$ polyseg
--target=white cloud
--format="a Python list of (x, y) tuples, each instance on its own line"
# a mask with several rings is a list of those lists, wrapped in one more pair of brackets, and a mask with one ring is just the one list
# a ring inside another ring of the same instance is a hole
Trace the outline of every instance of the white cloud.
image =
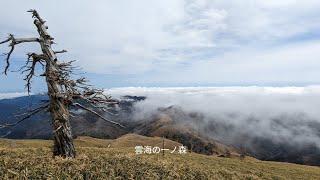
[(25, 96), (28, 94), (26, 93), (22, 93), (17, 92), (13, 93), (0, 93), (0, 100), (3, 99), (10, 99), (20, 97)]
[(167, 82), (178, 82), (186, 84), (192, 84), (192, 82), (196, 82), (199, 84), (252, 84), (262, 85), (266, 82), (291, 84), (300, 83), (313, 84), (318, 82), (318, 69), (320, 69), (320, 65), (319, 61), (320, 55), (320, 41), (313, 41), (311, 42), (301, 43), (255, 51), (251, 49), (244, 48), (240, 51), (234, 52), (228, 52), (221, 56), (211, 58), (206, 61), (199, 61), (191, 62), (176, 71), (164, 70), (151, 77), (140, 77), (139, 80), (143, 80), (160, 83)]
[[(308, 81), (310, 76), (314, 77), (319, 75), (309, 73), (310, 68), (300, 68), (303, 63), (312, 61), (316, 58), (320, 58), (319, 54), (315, 52), (290, 60), (291, 56), (289, 52), (294, 52), (298, 47), (305, 48), (306, 44), (301, 42), (306, 35), (318, 32), (320, 28), (319, 21), (320, 2), (315, 0), (298, 1), (294, 0), (277, 1), (251, 0), (242, 1), (234, 0), (165, 0), (161, 1), (143, 0), (136, 2), (127, 0), (111, 1), (63, 1), (41, 2), (35, 1), (21, 2), (16, 0), (8, 1), (2, 0), (5, 6), (1, 6), (0, 11), (1, 38), (5, 37), (6, 33), (12, 32), (20, 36), (36, 34), (31, 18), (25, 11), (30, 8), (37, 8), (43, 17), (48, 20), (49, 31), (53, 34), (58, 44), (57, 49), (70, 49), (69, 54), (62, 58), (77, 59), (79, 64), (86, 71), (103, 74), (139, 74), (141, 78), (147, 76), (147, 81), (172, 81), (179, 82), (187, 81), (183, 72), (195, 72), (195, 78), (190, 78), (194, 82), (203, 82), (220, 80), (225, 81), (253, 81), (257, 80), (274, 81), (278, 79), (269, 75), (274, 73), (274, 69), (299, 68), (294, 71), (282, 71), (286, 81), (296, 81), (298, 75), (302, 81)], [(23, 58), (26, 51), (21, 48), (15, 56)], [(282, 45), (291, 44), (292, 39), (299, 43), (291, 48)], [(318, 41), (306, 47), (312, 49), (318, 48)], [(275, 47), (277, 52), (268, 55), (265, 53)], [(237, 75), (235, 79), (228, 74), (235, 71)], [(175, 78), (169, 79), (165, 76), (168, 72)], [(264, 65), (265, 74), (258, 74)], [(180, 64), (192, 64), (186, 68)], [(238, 60), (229, 60), (230, 55)], [(260, 56), (267, 56), (262, 61)], [(215, 63), (211, 60), (224, 61)], [(220, 77), (213, 80), (210, 77)], [(207, 70), (211, 67), (215, 70)]]
[[(228, 140), (234, 140), (241, 135), (245, 134), (251, 137), (260, 137), (269, 139), (275, 142), (296, 143), (316, 143), (320, 148), (320, 137), (318, 133), (320, 122), (320, 113), (318, 109), (320, 100), (320, 86), (298, 87), (253, 87), (214, 87), (166, 88), (115, 88), (107, 91), (116, 97), (120, 97), (124, 95), (130, 95), (147, 96), (146, 100), (137, 103), (135, 107), (135, 115), (137, 119), (150, 119), (155, 112), (156, 114), (158, 108), (163, 108), (171, 106), (181, 107), (185, 113), (194, 112), (203, 114), (205, 122), (216, 124), (216, 132), (207, 132), (216, 138), (220, 138), (225, 142)], [(222, 125), (235, 128), (229, 129), (217, 129)], [(207, 123), (194, 125), (206, 128)], [(186, 121), (186, 119), (181, 119), (181, 121)], [(179, 116), (178, 112), (175, 116)], [(205, 132), (204, 130), (199, 132)]]

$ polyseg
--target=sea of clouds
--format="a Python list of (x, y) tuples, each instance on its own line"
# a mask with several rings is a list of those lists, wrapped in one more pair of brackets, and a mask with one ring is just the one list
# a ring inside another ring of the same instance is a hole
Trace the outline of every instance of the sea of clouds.
[(206, 133), (224, 141), (238, 141), (239, 135), (244, 135), (250, 137), (266, 138), (276, 143), (308, 144), (312, 143), (320, 147), (320, 86), (296, 87), (259, 87), (253, 86), (251, 87), (193, 87), (171, 88), (140, 88), (136, 87), (126, 88), (117, 88), (109, 89), (108, 92), (114, 97), (119, 98), (124, 95), (141, 96), (147, 96), (146, 100), (138, 102), (135, 106), (135, 118), (140, 119), (149, 117), (160, 108), (172, 106), (176, 106), (181, 108), (186, 112), (197, 112), (203, 114), (205, 122), (203, 128), (209, 124), (205, 123), (213, 123), (220, 127)]
[[(198, 124), (194, 123), (195, 128), (224, 142), (235, 143), (241, 137), (248, 137), (247, 141), (256, 138), (262, 138), (271, 140), (275, 143), (288, 143), (300, 145), (310, 144), (316, 144), (320, 149), (320, 86), (294, 87), (260, 87), (253, 86), (249, 87), (190, 87), (168, 88), (154, 88), (136, 87), (114, 88), (105, 91), (116, 99), (126, 95), (137, 96), (147, 96), (146, 100), (137, 102), (134, 106), (134, 113), (133, 118), (139, 120), (144, 119), (148, 119), (161, 108), (173, 106), (181, 108), (185, 112), (196, 112), (203, 115), (202, 124)], [(24, 93), (0, 93), (0, 99), (8, 99), (27, 95)], [(209, 125), (214, 125), (214, 128), (208, 130)]]

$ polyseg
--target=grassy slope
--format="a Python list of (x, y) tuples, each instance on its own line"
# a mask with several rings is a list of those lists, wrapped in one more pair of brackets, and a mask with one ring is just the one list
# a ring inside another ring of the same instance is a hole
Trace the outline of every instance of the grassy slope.
[[(39, 140), (0, 140), (0, 179), (25, 178), (49, 178), (58, 177), (59, 179), (68, 178), (82, 179), (87, 178), (91, 179), (95, 178), (100, 179), (113, 178), (120, 177), (120, 179), (159, 179), (162, 177), (166, 179), (316, 179), (320, 177), (320, 168), (286, 163), (268, 162), (261, 161), (251, 158), (247, 158), (243, 160), (235, 158), (222, 158), (189, 153), (186, 155), (173, 154), (167, 153), (164, 157), (161, 155), (135, 155), (134, 148), (135, 145), (144, 145), (159, 146), (162, 142), (161, 138), (149, 138), (131, 134), (116, 140), (103, 140), (86, 137), (80, 137), (76, 141), (78, 155), (76, 159), (69, 160), (58, 158), (53, 159), (51, 156), (51, 141)], [(167, 140), (165, 143), (168, 148), (179, 145), (179, 143)]]

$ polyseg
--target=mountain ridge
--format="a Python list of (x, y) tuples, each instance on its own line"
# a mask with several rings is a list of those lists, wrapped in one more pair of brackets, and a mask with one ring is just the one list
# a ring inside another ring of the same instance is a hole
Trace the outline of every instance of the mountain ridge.
[[(254, 157), (263, 160), (289, 162), (312, 165), (320, 165), (320, 150), (313, 145), (301, 147), (296, 147), (289, 144), (276, 144), (268, 139), (259, 138), (253, 139), (245, 139), (245, 135), (239, 137), (239, 143), (235, 144), (229, 143), (223, 139), (215, 138), (215, 133), (220, 132), (215, 129), (226, 129), (223, 124), (215, 123), (206, 123), (203, 119), (203, 114), (196, 112), (186, 112), (178, 106), (173, 106), (158, 108), (156, 112), (150, 116), (139, 118), (132, 118), (135, 111), (134, 105), (138, 102), (146, 100), (147, 97), (139, 96), (124, 96), (120, 101), (119, 107), (121, 110), (118, 116), (111, 117), (110, 115), (104, 114), (109, 118), (125, 124), (126, 128), (121, 128), (112, 125), (90, 114), (81, 112), (77, 117), (71, 119), (72, 130), (75, 138), (78, 136), (89, 136), (98, 138), (115, 139), (129, 133), (134, 133), (151, 137), (164, 137), (179, 142), (187, 147), (194, 152), (202, 154), (211, 155), (224, 156), (230, 152), (239, 156), (242, 154)], [(50, 124), (50, 116), (47, 112), (36, 116), (12, 129), (12, 132), (6, 137), (17, 139), (25, 138), (50, 139), (52, 130)], [(47, 97), (44, 95), (33, 95), (29, 97), (22, 97), (4, 100), (0, 100), (0, 118), (1, 123), (15, 121), (13, 114), (30, 104), (34, 105)], [(204, 126), (204, 132), (201, 132), (198, 126)], [(4, 130), (0, 130), (1, 135), (5, 134)], [(245, 143), (250, 141), (250, 146)], [(6, 122), (2, 117), (6, 117)]]

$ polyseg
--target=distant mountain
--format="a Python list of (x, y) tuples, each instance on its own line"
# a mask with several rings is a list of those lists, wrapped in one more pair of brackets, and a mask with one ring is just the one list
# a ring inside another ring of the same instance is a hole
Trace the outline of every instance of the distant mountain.
[[(107, 138), (116, 138), (128, 132), (126, 129), (122, 129), (104, 121), (91, 114), (85, 112), (79, 111), (77, 116), (71, 118), (71, 123), (74, 136), (78, 136), (85, 135), (94, 137)], [(15, 127), (11, 129), (1, 129), (0, 132), (3, 136), (9, 132), (11, 132), (6, 136), (7, 138), (22, 139), (38, 138), (43, 139), (50, 139), (52, 136), (51, 120), (49, 112), (45, 112), (36, 115)], [(6, 99), (0, 100), (0, 123), (9, 122), (16, 122), (19, 118), (15, 116), (33, 108), (40, 104), (42, 100), (46, 100), (48, 99), (46, 95), (30, 95), (32, 96), (27, 96), (10, 99)]]
[[(312, 165), (320, 165), (320, 150), (315, 144), (306, 144), (302, 146), (296, 146), (290, 143), (276, 143), (268, 138), (258, 137), (253, 137), (248, 134), (239, 134), (236, 141), (231, 142), (227, 140), (227, 135), (223, 134), (232, 131), (232, 127), (226, 126), (218, 121), (205, 121), (203, 114), (196, 112), (186, 112), (181, 108), (177, 106), (173, 106), (158, 108), (151, 116), (134, 117), (135, 111), (134, 104), (140, 101), (144, 101), (147, 97), (139, 96), (123, 96), (120, 101), (119, 108), (119, 113), (116, 117), (108, 114), (103, 114), (108, 118), (120, 122), (126, 126), (126, 128), (121, 128), (106, 122), (89, 113), (75, 109), (74, 110), (78, 115), (70, 119), (74, 136), (89, 136), (99, 138), (108, 138), (115, 139), (125, 134), (132, 133), (154, 137), (152, 136), (164, 137), (178, 142), (186, 146), (194, 152), (209, 155), (224, 156), (230, 153), (237, 156), (244, 154), (264, 160), (281, 161)], [(49, 113), (42, 113), (24, 122), (12, 129), (6, 138), (22, 139), (23, 138), (28, 139), (33, 138), (50, 139), (52, 135)], [(15, 114), (23, 112), (29, 108), (34, 107), (43, 100), (48, 98), (44, 95), (34, 95), (8, 99), (4, 99), (0, 100), (0, 123), (17, 121)], [(8, 133), (7, 129), (0, 130), (1, 135)]]
[(202, 154), (211, 155), (223, 155), (227, 153), (227, 152), (231, 152), (235, 155), (239, 156), (239, 150), (232, 147), (232, 145), (227, 146), (220, 142), (214, 139), (210, 138), (206, 136), (202, 133), (196, 130), (192, 124), (199, 119), (192, 114), (185, 113), (180, 107), (171, 106), (167, 108), (162, 108), (158, 109), (158, 113), (156, 113), (148, 119), (137, 121), (133, 130), (135, 133), (147, 136), (152, 136), (163, 137), (182, 143), (194, 152)]

